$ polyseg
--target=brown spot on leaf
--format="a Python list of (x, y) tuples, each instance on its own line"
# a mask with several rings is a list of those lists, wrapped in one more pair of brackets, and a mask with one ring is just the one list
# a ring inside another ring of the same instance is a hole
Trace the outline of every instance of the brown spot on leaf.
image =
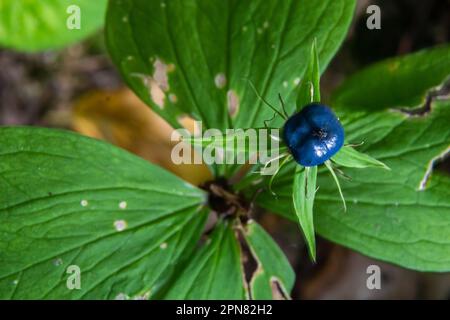
[(162, 89), (157, 84), (155, 80), (150, 76), (143, 74), (137, 73), (133, 73), (132, 76), (136, 77), (141, 79), (144, 85), (148, 90), (149, 95), (151, 99), (160, 109), (164, 109), (165, 99), (165, 95)]
[(229, 90), (227, 93), (227, 101), (228, 111), (231, 117), (235, 117), (239, 110), (239, 98), (234, 90)]

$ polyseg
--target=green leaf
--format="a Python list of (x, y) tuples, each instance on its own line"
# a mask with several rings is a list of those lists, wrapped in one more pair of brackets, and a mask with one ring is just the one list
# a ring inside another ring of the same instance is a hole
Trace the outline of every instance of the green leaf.
[(220, 221), (216, 226), (211, 236), (193, 256), (191, 257), (183, 271), (174, 279), (174, 283), (162, 298), (166, 299), (245, 299), (247, 295), (244, 283), (243, 272), (241, 269), (241, 250), (232, 225), (231, 221)]
[[(181, 255), (189, 253), (202, 233), (207, 214), (202, 208), (205, 201), (205, 193), (158, 167), (111, 145), (64, 131), (34, 128), (14, 128), (2, 127), (0, 131), (0, 259), (0, 299), (108, 299), (124, 297), (152, 297), (158, 279), (165, 276), (177, 262)], [(68, 290), (66, 283), (71, 275), (66, 272), (68, 267), (73, 265), (78, 266), (81, 272), (81, 290)]]
[(284, 254), (269, 234), (267, 234), (261, 226), (252, 220), (247, 224), (244, 234), (245, 238), (258, 265), (256, 270), (251, 279), (249, 287), (251, 294), (251, 298), (258, 300), (262, 299), (266, 300), (271, 299), (289, 298), (295, 279), (295, 274), (289, 262)]
[(341, 166), (353, 168), (364, 168), (373, 167), (382, 168), (390, 170), (385, 164), (373, 158), (366, 154), (359, 152), (350, 146), (343, 146), (338, 153), (331, 158), (333, 162)]
[(335, 173), (331, 162), (328, 160), (324, 162), (327, 168), (331, 174), (335, 182), (339, 192), (340, 197), (341, 197), (344, 209), (344, 211), (348, 211), (347, 210), (346, 202), (340, 185), (338, 178)]
[(320, 102), (320, 77), (321, 71), (319, 65), (319, 60), (316, 45), (316, 40), (314, 40), (311, 49), (308, 66), (300, 84), (299, 92), (296, 103), (297, 107), (297, 111), (299, 111), (305, 106), (311, 103), (316, 102)]
[[(106, 30), (108, 47), (113, 60), (129, 86), (150, 106), (167, 120), (173, 127), (180, 127), (179, 117), (190, 116), (203, 121), (204, 128), (216, 128), (222, 130), (229, 127), (243, 128), (262, 127), (263, 121), (272, 118), (273, 112), (255, 94), (249, 84), (249, 80), (254, 84), (259, 93), (273, 105), (279, 105), (278, 96), (280, 92), (290, 112), (294, 111), (298, 83), (303, 76), (307, 66), (313, 40), (317, 38), (317, 50), (323, 71), (343, 40), (352, 18), (355, 0), (293, 0), (279, 1), (257, 0), (251, 1), (231, 0), (227, 1), (219, 0), (200, 1), (188, 0), (155, 1), (141, 0), (110, 1), (107, 17)], [(283, 120), (279, 118), (273, 122), (280, 124)]]
[(430, 90), (439, 88), (442, 83), (450, 76), (450, 45), (443, 46), (425, 50), (405, 56), (389, 59), (373, 65), (353, 75), (344, 82), (333, 95), (333, 105), (337, 105), (348, 110), (355, 110), (378, 111), (389, 108), (413, 108), (421, 105), (425, 100), (427, 94)]
[[(0, 46), (3, 46), (23, 51), (39, 51), (51, 49), (58, 49), (81, 40), (91, 34), (103, 25), (105, 12), (106, 12), (107, 0), (53, 0), (31, 1), (3, 0), (0, 3)], [(80, 15), (80, 29), (69, 29), (68, 24), (72, 25), (74, 13), (79, 9)]]
[(315, 262), (316, 256), (315, 234), (314, 230), (313, 213), (314, 200), (316, 191), (317, 166), (303, 168), (298, 166), (295, 173), (292, 189), (292, 196), (294, 208), (302, 231), (306, 241), (311, 259)]

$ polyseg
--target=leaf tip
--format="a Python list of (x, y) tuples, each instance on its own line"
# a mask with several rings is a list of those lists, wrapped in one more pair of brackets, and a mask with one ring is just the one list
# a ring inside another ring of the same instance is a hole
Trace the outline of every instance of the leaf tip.
[(312, 262), (315, 264), (317, 263), (316, 250), (315, 246), (314, 244), (314, 248), (308, 248), (309, 256)]

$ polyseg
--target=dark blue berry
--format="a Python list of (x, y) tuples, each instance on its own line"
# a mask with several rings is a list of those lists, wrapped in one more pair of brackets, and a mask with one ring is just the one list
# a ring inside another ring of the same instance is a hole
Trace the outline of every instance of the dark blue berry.
[(286, 122), (283, 129), (283, 138), (295, 160), (301, 165), (307, 167), (314, 166), (322, 164), (338, 152), (343, 145), (344, 141), (344, 131), (342, 126), (336, 116), (330, 108), (324, 105), (317, 103), (313, 103), (306, 106), (299, 112), (290, 117)]

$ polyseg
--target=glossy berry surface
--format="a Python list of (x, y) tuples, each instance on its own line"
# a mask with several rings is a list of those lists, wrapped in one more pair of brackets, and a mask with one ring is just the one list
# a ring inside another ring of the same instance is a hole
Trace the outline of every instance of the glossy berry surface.
[(322, 164), (338, 152), (343, 145), (344, 141), (344, 131), (342, 126), (336, 116), (330, 108), (324, 105), (317, 103), (313, 103), (306, 106), (299, 112), (290, 117), (286, 122), (283, 129), (283, 138), (295, 160), (301, 165), (307, 167), (314, 166)]

